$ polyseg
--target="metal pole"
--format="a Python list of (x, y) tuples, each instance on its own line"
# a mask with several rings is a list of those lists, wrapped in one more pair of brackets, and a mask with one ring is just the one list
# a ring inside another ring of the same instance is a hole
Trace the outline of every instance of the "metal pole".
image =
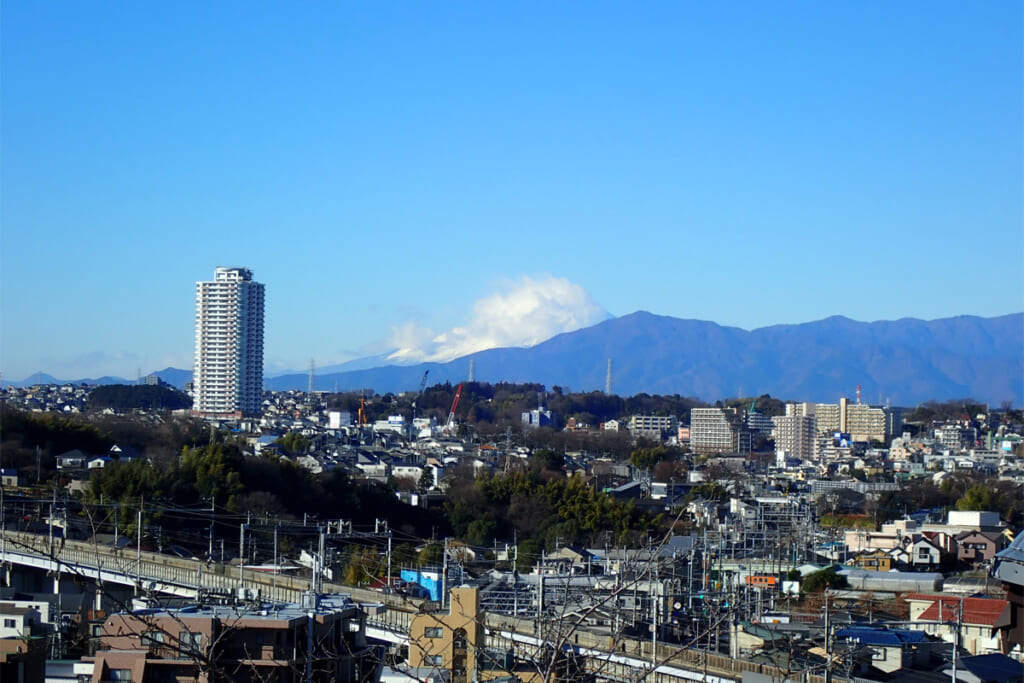
[(140, 505), (138, 513), (137, 530), (137, 581), (141, 587), (141, 552), (142, 532), (143, 514), (144, 500), (140, 495)]
[(211, 499), (211, 520), (209, 538), (209, 543), (208, 556), (212, 562), (213, 556), (214, 530), (215, 521), (215, 495)]

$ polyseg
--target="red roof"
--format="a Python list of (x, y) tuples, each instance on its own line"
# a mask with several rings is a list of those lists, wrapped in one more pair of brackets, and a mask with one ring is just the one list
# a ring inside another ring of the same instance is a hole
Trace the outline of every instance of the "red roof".
[(932, 604), (919, 615), (918, 620), (922, 621), (949, 622), (956, 621), (962, 600), (963, 610), (961, 621), (965, 624), (976, 625), (995, 626), (1010, 604), (1005, 600), (985, 598), (925, 595), (926, 594), (909, 594), (903, 597), (908, 600), (932, 600)]

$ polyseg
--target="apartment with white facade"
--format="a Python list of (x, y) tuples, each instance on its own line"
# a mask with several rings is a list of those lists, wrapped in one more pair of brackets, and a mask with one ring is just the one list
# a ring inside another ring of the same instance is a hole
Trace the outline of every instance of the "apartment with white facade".
[(193, 413), (202, 417), (233, 418), (260, 414), (262, 401), (263, 367), (264, 285), (253, 280), (250, 269), (234, 267), (219, 267), (215, 269), (214, 281), (196, 282), (195, 337), (195, 351), (193, 369)]
[(690, 443), (693, 450), (698, 453), (732, 452), (736, 446), (733, 428), (723, 410), (719, 408), (693, 408), (691, 412), (690, 431)]

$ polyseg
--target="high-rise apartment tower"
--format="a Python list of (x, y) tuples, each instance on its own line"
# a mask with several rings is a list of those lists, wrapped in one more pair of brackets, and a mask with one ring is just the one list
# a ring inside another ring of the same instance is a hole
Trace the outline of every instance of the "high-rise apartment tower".
[(260, 415), (262, 399), (263, 363), (264, 285), (253, 280), (251, 270), (234, 267), (217, 267), (213, 281), (202, 281), (196, 283), (195, 350), (193, 370), (193, 413), (205, 417), (233, 418)]

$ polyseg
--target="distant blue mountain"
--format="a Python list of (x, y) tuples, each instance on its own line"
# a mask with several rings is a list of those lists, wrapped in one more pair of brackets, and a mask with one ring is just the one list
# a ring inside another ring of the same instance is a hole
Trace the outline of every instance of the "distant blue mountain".
[[(84, 384), (89, 385), (132, 385), (137, 384), (137, 380), (111, 376), (105, 376), (97, 378), (63, 379), (56, 378), (46, 373), (37, 372), (21, 381), (5, 381), (5, 385), (20, 387), (32, 386), (37, 384), (80, 385)], [(184, 391), (185, 384), (191, 380), (192, 374), (191, 370), (183, 370), (169, 367), (153, 373), (169, 384)]]
[[(835, 402), (840, 396), (852, 396), (860, 384), (864, 402), (890, 401), (895, 405), (912, 406), (924, 401), (971, 397), (995, 405), (1009, 399), (1016, 406), (1024, 405), (1024, 313), (988, 318), (965, 316), (928, 321), (909, 319), (864, 323), (837, 316), (805, 324), (772, 326), (749, 331), (705, 321), (679, 319), (638, 312), (555, 337), (533, 347), (492, 349), (444, 363), (366, 367), (387, 361), (382, 355), (334, 366), (346, 371), (317, 371), (313, 387), (320, 391), (372, 389), (381, 393), (415, 390), (428, 368), (430, 384), (466, 381), (471, 360), (475, 360), (475, 378), (480, 381), (537, 382), (581, 392), (604, 389), (608, 358), (613, 360), (613, 391), (621, 396), (642, 393), (679, 394), (711, 401), (724, 397), (770, 395), (790, 400)], [(293, 373), (264, 378), (267, 390), (306, 389), (309, 373)], [(129, 384), (134, 382), (120, 378), (61, 380), (39, 372), (14, 386), (48, 383)], [(166, 368), (155, 373), (178, 389), (191, 379), (191, 371)]]
[(38, 372), (33, 374), (21, 381), (4, 381), (5, 386), (25, 387), (40, 384), (54, 384), (63, 385), (67, 384), (78, 385), (84, 384), (93, 385), (135, 384), (135, 382), (122, 378), (109, 376), (105, 376), (97, 378), (86, 378), (69, 380), (56, 378), (46, 373)]
[[(749, 331), (704, 321), (679, 319), (639, 312), (555, 337), (534, 347), (491, 349), (445, 363), (382, 367), (316, 375), (316, 390), (351, 390), (365, 388), (394, 393), (416, 389), (426, 368), (430, 370), (430, 382), (461, 382), (467, 378), (470, 358), (475, 360), (475, 378), (481, 381), (538, 382), (583, 391), (604, 389), (608, 358), (613, 360), (613, 392), (624, 396), (639, 393), (681, 394), (711, 401), (724, 397), (770, 395), (792, 400), (835, 401), (841, 396), (852, 396), (860, 384), (864, 402), (890, 401), (895, 405), (915, 405), (923, 401), (971, 397), (995, 405), (1007, 399), (1019, 407), (1024, 401), (1024, 313), (988, 318), (965, 316), (929, 321), (910, 319), (865, 323), (838, 316), (810, 323), (772, 326)], [(304, 389), (308, 384), (308, 374), (279, 375), (264, 382), (269, 389)]]

